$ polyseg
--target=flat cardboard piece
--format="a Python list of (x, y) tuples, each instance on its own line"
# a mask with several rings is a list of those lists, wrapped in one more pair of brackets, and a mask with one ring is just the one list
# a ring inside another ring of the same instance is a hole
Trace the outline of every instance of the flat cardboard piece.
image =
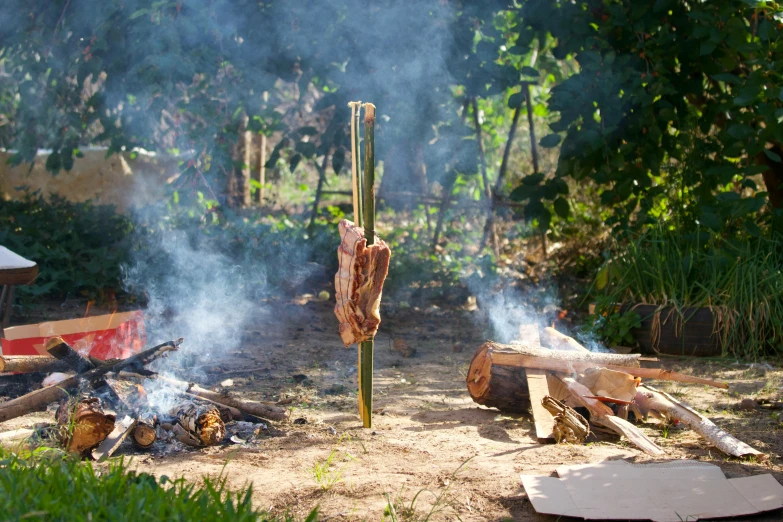
[(607, 397), (618, 399), (629, 402), (633, 402), (636, 395), (637, 384), (634, 378), (629, 374), (605, 368), (588, 368), (576, 380), (584, 385), (596, 396)]
[(658, 522), (679, 522), (685, 520), (693, 521), (705, 518), (720, 518), (750, 515), (783, 507), (783, 487), (769, 474), (727, 479), (719, 467), (711, 464), (684, 460), (650, 464), (633, 464), (620, 460), (584, 465), (560, 467), (557, 471), (559, 478), (522, 475), (522, 483), (535, 510), (540, 513), (577, 517), (593, 520), (652, 520)]
[(117, 358), (126, 358), (141, 351), (145, 343), (144, 319), (142, 311), (135, 311), (88, 317), (80, 319), (47, 322), (6, 328), (0, 355), (49, 355), (45, 349), (45, 343), (51, 337), (60, 336), (79, 353), (92, 356), (102, 360)]

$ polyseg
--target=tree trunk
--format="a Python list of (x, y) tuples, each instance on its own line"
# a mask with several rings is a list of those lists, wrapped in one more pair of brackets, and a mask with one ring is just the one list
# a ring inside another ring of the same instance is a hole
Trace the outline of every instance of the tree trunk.
[(249, 207), (251, 202), (250, 191), (250, 163), (251, 165), (250, 155), (252, 147), (252, 135), (247, 129), (248, 119), (247, 115), (244, 115), (237, 132), (237, 140), (232, 151), (232, 169), (229, 175), (227, 191), (227, 202), (230, 207), (235, 209)]

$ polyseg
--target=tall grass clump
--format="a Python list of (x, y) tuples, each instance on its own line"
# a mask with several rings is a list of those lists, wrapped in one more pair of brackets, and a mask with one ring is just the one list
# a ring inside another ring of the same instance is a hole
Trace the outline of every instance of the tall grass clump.
[(730, 239), (704, 232), (684, 233), (658, 225), (650, 228), (623, 246), (615, 245), (616, 252), (598, 274), (595, 286), (602, 294), (601, 302), (615, 305), (657, 304), (657, 315), (664, 309), (672, 309), (682, 323), (687, 323), (686, 308), (710, 308), (714, 318), (714, 333), (721, 343), (723, 354), (744, 358), (754, 358), (781, 353), (783, 349), (783, 243), (781, 238), (746, 237), (739, 239)]

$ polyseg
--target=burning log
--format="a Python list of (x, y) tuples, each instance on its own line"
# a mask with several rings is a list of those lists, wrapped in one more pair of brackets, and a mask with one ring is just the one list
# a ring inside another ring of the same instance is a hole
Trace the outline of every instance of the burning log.
[(158, 377), (158, 378), (180, 390), (222, 406), (233, 408), (240, 412), (269, 420), (284, 420), (287, 418), (286, 411), (282, 408), (273, 405), (255, 401), (243, 400), (226, 393), (215, 392), (207, 389), (202, 388), (195, 384), (164, 377)]
[(140, 449), (147, 449), (151, 448), (157, 438), (157, 432), (155, 428), (156, 418), (151, 414), (144, 414), (139, 416), (132, 432), (132, 440), (135, 446)]
[(173, 426), (173, 431), (179, 441), (191, 446), (200, 447), (219, 444), (226, 435), (225, 425), (217, 408), (213, 405), (198, 405), (192, 402), (188, 402), (177, 406), (170, 413), (176, 420)]
[(99, 445), (114, 430), (115, 416), (104, 412), (99, 398), (91, 397), (74, 402), (70, 401), (61, 403), (55, 415), (62, 434), (62, 443), (67, 451), (82, 455), (91, 449)]
[[(523, 368), (533, 368), (571, 374), (591, 368), (601, 367), (630, 374), (636, 377), (702, 384), (720, 388), (727, 389), (728, 384), (657, 368), (639, 368), (639, 354), (609, 354), (589, 352), (584, 353), (567, 351), (559, 351), (527, 347), (520, 345), (505, 345), (488, 341), (475, 354), (483, 353), (482, 358), (490, 358), (490, 366), (495, 365)], [(486, 366), (485, 362), (474, 357), (468, 376), (468, 380), (479, 379), (483, 376), (481, 369)]]
[(65, 364), (53, 357), (43, 356), (0, 356), (0, 373), (37, 373), (39, 372), (44, 373), (68, 371), (70, 368)]
[(81, 374), (69, 378), (55, 385), (37, 390), (18, 398), (0, 404), (0, 423), (34, 411), (44, 409), (47, 405), (60, 399), (68, 397), (67, 390), (77, 388), (81, 380), (89, 382), (99, 381), (103, 376), (112, 371), (117, 372), (124, 369), (147, 364), (171, 351), (177, 350), (183, 339), (179, 339), (161, 344), (125, 359), (110, 362)]
[(704, 438), (725, 454), (737, 457), (755, 456), (764, 459), (766, 455), (734, 437), (721, 429), (711, 421), (697, 412), (686, 406), (667, 394), (648, 386), (640, 386), (636, 395), (636, 402), (642, 411), (651, 411), (660, 414), (668, 421), (676, 420), (684, 424)]

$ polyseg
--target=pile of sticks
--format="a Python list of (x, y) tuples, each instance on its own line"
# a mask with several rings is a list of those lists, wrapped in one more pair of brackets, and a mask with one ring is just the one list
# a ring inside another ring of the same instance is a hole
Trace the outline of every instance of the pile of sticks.
[[(225, 435), (225, 422), (249, 417), (270, 420), (286, 419), (286, 411), (272, 404), (245, 400), (202, 388), (194, 384), (163, 377), (146, 368), (150, 363), (178, 349), (183, 339), (166, 342), (122, 360), (101, 361), (82, 356), (59, 337), (52, 337), (45, 346), (49, 356), (18, 357), (0, 356), (0, 372), (14, 372), (35, 375), (52, 371), (67, 371), (74, 374), (61, 381), (0, 404), (0, 423), (36, 411), (45, 410), (50, 403), (60, 402), (55, 418), (60, 434), (59, 440), (67, 450), (100, 460), (110, 457), (129, 436), (138, 449), (149, 449), (156, 442), (159, 426), (169, 427), (181, 442), (194, 446), (218, 444)], [(173, 392), (183, 396), (183, 401), (171, 412), (154, 412), (148, 402), (143, 383), (150, 379), (161, 381)]]
[[(638, 420), (654, 415), (666, 423), (679, 422), (693, 430), (728, 456), (765, 458), (764, 454), (722, 430), (707, 418), (668, 395), (646, 384), (640, 384), (641, 379), (664, 380), (701, 384), (726, 389), (728, 384), (658, 368), (641, 368), (640, 355), (591, 352), (569, 337), (551, 328), (545, 328), (540, 332), (533, 326), (534, 335), (530, 336), (531, 326), (525, 325), (519, 330), (526, 334), (524, 340), (505, 344), (488, 341), (477, 350), (471, 362), (467, 378), (468, 391), (475, 402), (504, 411), (521, 413), (532, 410), (538, 441), (545, 442), (564, 438), (558, 433), (567, 433), (566, 441), (583, 440), (589, 432), (587, 426), (580, 427), (580, 415), (572, 408), (583, 408), (588, 411), (590, 424), (624, 437), (648, 454), (661, 455), (665, 452), (627, 418), (632, 411)], [(628, 401), (599, 396), (583, 384), (585, 374), (599, 371), (619, 372), (637, 381), (635, 388)]]

